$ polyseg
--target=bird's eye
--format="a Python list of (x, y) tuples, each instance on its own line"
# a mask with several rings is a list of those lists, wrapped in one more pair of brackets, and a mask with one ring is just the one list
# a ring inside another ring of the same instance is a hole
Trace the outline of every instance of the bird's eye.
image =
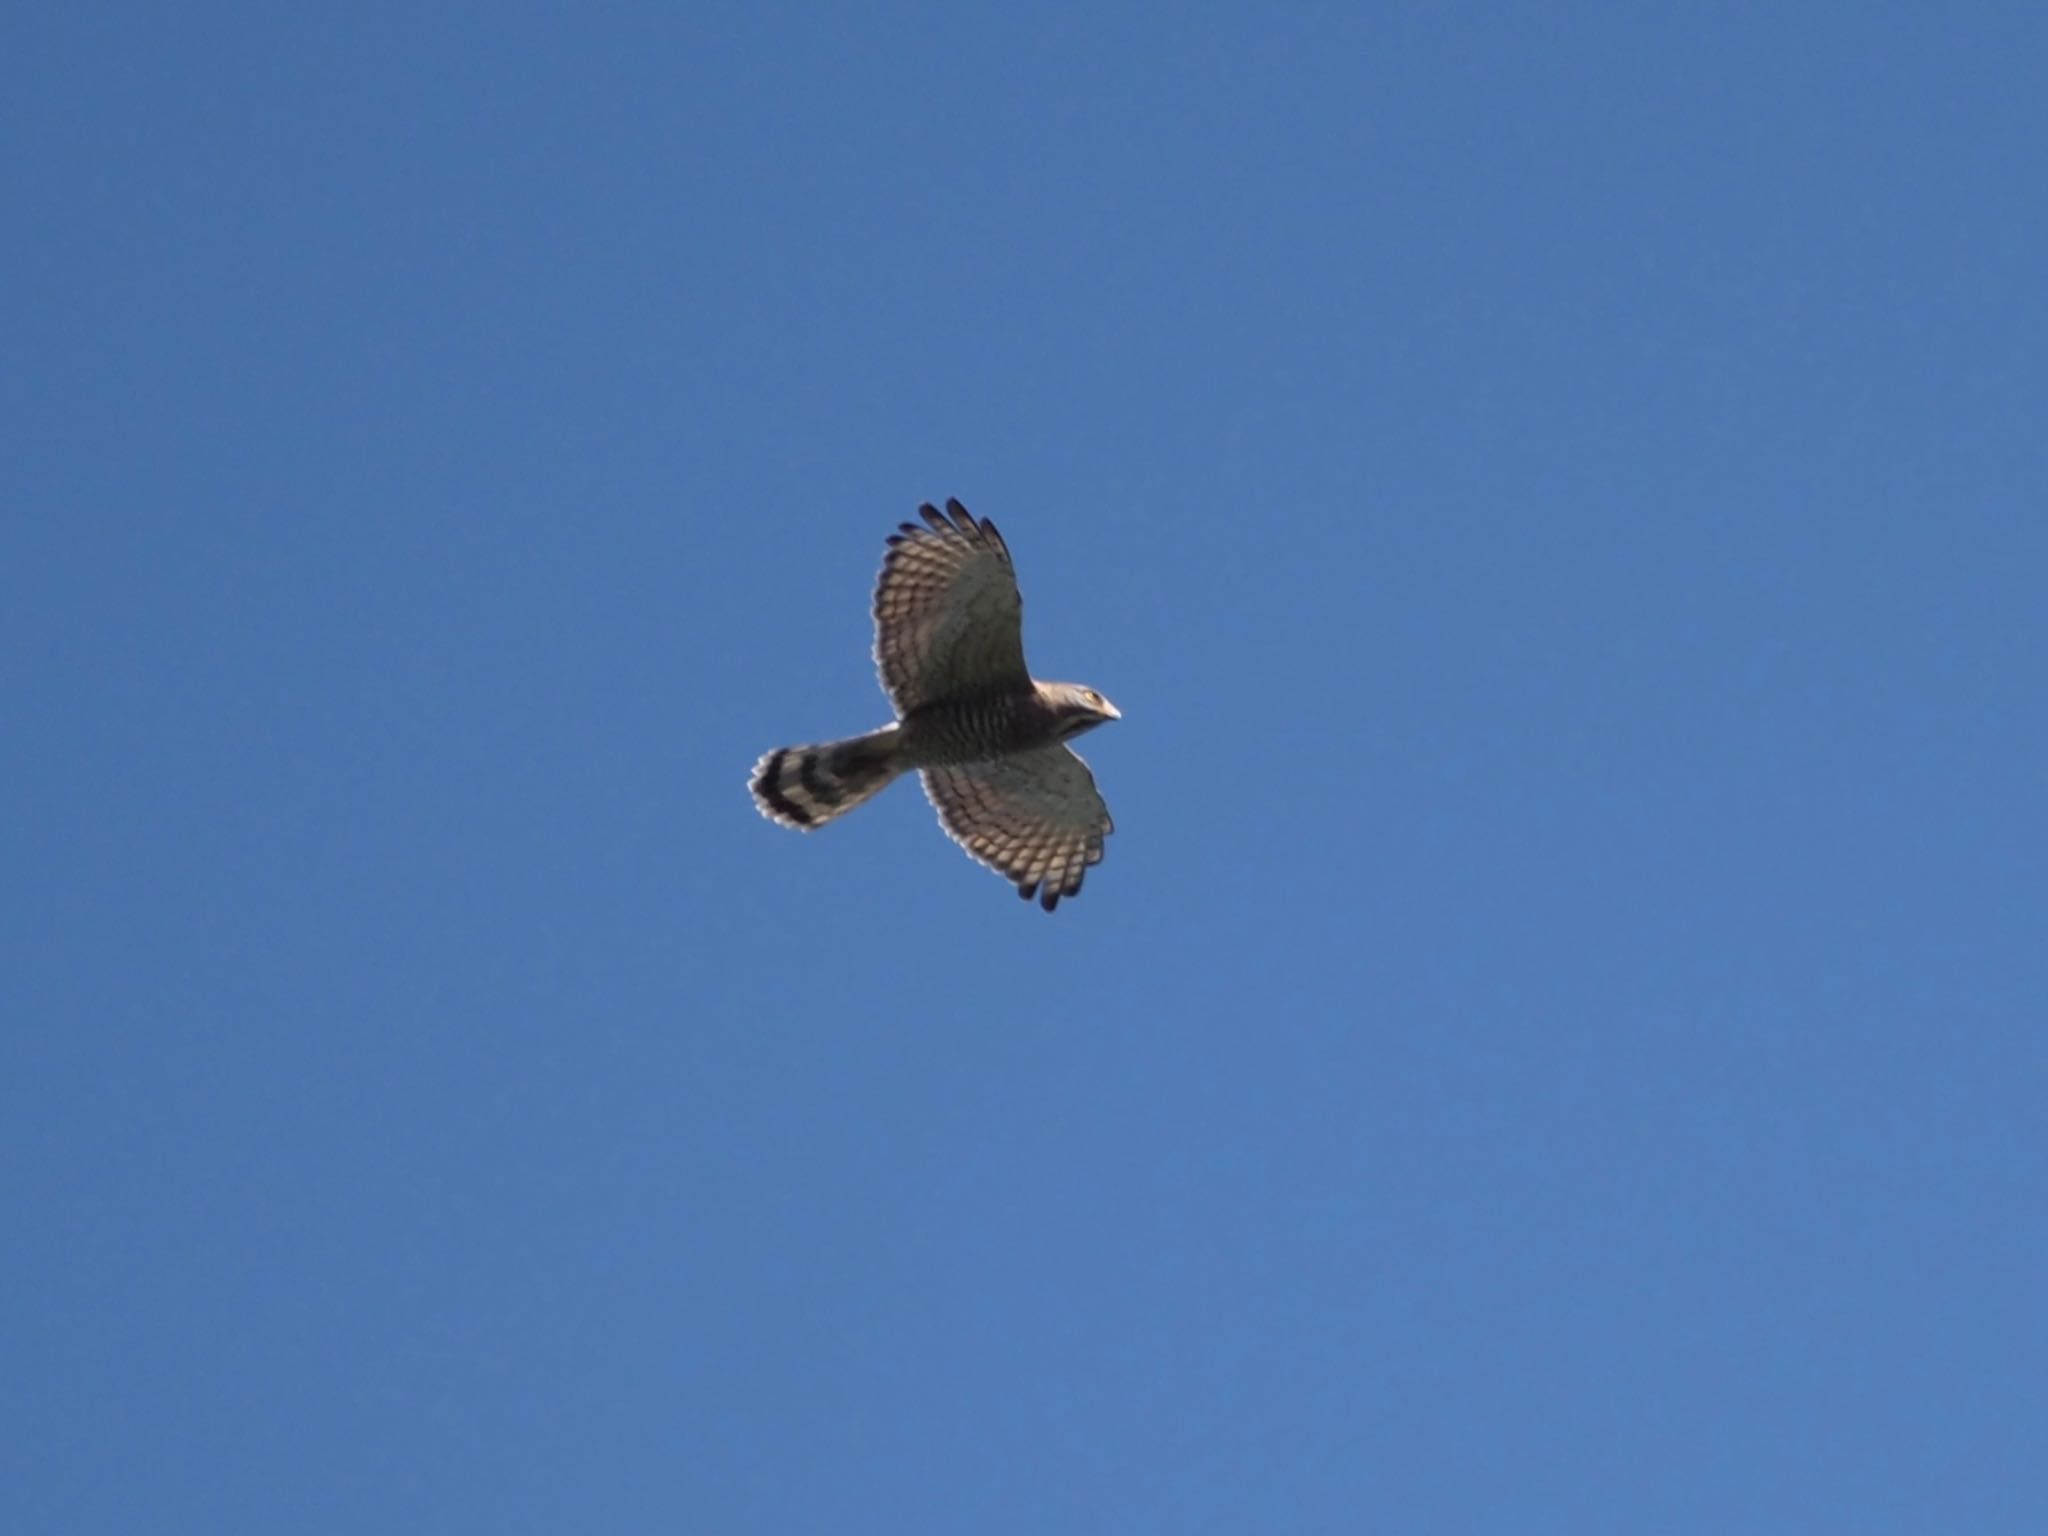
[(1084, 696), (1089, 704), (1096, 706), (1102, 705), (1102, 696), (1094, 690), (1090, 689), (1085, 691)]

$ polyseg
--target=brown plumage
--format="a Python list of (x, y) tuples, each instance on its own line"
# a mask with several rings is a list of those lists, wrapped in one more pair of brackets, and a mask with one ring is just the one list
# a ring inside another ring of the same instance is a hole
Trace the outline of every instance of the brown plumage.
[(1061, 897), (1077, 895), (1087, 868), (1100, 861), (1112, 822), (1088, 768), (1066, 741), (1120, 714), (1093, 688), (1033, 680), (1025, 667), (1021, 636), (1021, 603), (1009, 550), (993, 523), (975, 518), (955, 499), (944, 510), (922, 506), (923, 525), (906, 523), (891, 537), (874, 596), (876, 666), (898, 719), (859, 738), (775, 750), (757, 762), (749, 787), (762, 814), (784, 825), (811, 831), (866, 801), (905, 771), (919, 770), (945, 830), (969, 853), (1052, 911)]

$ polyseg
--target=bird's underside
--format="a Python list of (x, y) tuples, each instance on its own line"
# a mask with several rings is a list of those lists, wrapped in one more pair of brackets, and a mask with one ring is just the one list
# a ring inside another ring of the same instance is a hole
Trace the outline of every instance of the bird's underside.
[(956, 500), (943, 513), (926, 504), (921, 525), (906, 523), (891, 537), (874, 596), (875, 658), (898, 720), (859, 738), (775, 750), (757, 762), (750, 786), (761, 813), (782, 824), (809, 831), (855, 808), (907, 771), (919, 771), (945, 831), (969, 853), (1051, 912), (1061, 897), (1078, 894), (1086, 869), (1100, 861), (1113, 824), (1085, 762), (1065, 742), (1118, 715), (1092, 688), (1033, 680), (1024, 666), (1020, 601), (1009, 550), (992, 523), (975, 518)]

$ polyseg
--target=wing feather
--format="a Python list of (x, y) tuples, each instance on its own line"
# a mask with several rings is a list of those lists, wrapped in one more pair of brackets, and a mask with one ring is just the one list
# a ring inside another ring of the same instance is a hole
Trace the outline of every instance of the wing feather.
[(1101, 861), (1113, 822), (1086, 763), (1065, 744), (1055, 744), (980, 762), (925, 769), (922, 782), (945, 830), (973, 858), (1014, 883), (1025, 900), (1037, 895), (1046, 912), (1053, 911), (1060, 898), (1078, 895), (1086, 870)]
[(942, 512), (928, 504), (920, 509), (924, 524), (906, 523), (890, 538), (874, 596), (875, 656), (882, 684), (900, 715), (937, 701), (1030, 686), (1021, 641), (1021, 600), (1009, 551), (993, 524), (977, 520), (955, 499)]

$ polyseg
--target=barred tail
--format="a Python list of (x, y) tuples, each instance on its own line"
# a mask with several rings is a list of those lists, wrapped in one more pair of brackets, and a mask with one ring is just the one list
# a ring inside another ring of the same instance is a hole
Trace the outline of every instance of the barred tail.
[(899, 727), (892, 725), (867, 735), (833, 743), (788, 747), (768, 753), (756, 765), (749, 785), (757, 806), (763, 815), (782, 825), (809, 830), (836, 818), (880, 792), (901, 772), (895, 757)]

